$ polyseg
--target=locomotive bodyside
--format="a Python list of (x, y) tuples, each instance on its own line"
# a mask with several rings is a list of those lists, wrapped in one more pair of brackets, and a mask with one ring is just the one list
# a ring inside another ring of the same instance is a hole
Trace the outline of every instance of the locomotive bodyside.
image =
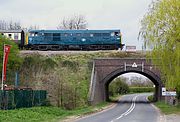
[(33, 31), (29, 31), (28, 45), (31, 49), (44, 50), (72, 50), (70, 49), (76, 50), (74, 49), (81, 50), (110, 50), (115, 49), (122, 48), (121, 37), (120, 30), (31, 30)]

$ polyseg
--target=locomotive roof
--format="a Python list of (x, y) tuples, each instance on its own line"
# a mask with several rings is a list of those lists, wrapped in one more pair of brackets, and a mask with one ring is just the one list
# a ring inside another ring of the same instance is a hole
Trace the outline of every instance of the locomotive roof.
[(0, 30), (1, 33), (20, 33), (24, 30)]
[(28, 32), (41, 32), (54, 33), (106, 33), (115, 32), (119, 32), (121, 31), (117, 29), (115, 30), (32, 30)]

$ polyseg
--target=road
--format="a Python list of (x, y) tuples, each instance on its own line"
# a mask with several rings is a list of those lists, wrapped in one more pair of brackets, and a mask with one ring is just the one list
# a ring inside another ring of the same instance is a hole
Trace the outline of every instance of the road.
[(158, 117), (159, 119), (160, 114), (147, 100), (147, 96), (152, 95), (148, 93), (144, 93), (142, 94), (132, 94), (123, 96), (119, 101), (116, 106), (112, 108), (99, 113), (98, 113), (76, 120), (76, 122), (158, 122)]

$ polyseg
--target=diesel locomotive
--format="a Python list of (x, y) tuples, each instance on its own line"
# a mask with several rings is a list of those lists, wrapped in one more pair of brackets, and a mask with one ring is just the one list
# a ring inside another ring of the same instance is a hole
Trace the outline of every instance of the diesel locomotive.
[(122, 43), (120, 30), (32, 30), (26, 33), (23, 31), (17, 31), (17, 33), (20, 33), (21, 37), (19, 41), (15, 40), (15, 34), (17, 37), (17, 34), (13, 31), (14, 34), (12, 34), (4, 32), (2, 33), (0, 30), (0, 33), (6, 35), (10, 38), (18, 43), (19, 47), (21, 48), (25, 48), (35, 50), (83, 50), (111, 50), (122, 49), (124, 45)]

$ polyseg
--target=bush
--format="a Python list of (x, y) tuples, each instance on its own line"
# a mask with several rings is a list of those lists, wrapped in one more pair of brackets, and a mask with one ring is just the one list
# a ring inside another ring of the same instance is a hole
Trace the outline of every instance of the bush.
[(11, 70), (11, 71), (13, 70), (14, 71), (18, 70), (22, 63), (22, 59), (19, 55), (19, 52), (18, 45), (14, 42), (4, 36), (0, 35), (0, 69), (2, 69), (2, 66), (3, 62), (2, 64), (3, 59), (2, 61), (3, 57), (3, 46), (4, 44), (11, 45), (11, 47), (8, 59), (7, 70)]
[(130, 93), (137, 93), (150, 92), (154, 92), (154, 88), (152, 87), (130, 87)]
[(119, 79), (117, 79), (110, 84), (109, 87), (109, 95), (112, 96), (116, 95), (117, 94), (125, 94), (129, 92), (129, 88), (128, 84), (124, 83), (126, 82), (121, 81), (121, 79), (117, 78)]

